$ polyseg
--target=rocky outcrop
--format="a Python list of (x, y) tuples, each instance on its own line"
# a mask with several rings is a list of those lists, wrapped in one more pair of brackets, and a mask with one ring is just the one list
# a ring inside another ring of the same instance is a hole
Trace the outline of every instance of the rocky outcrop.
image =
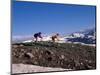
[(37, 65), (47, 67), (49, 67), (62, 68), (76, 70), (80, 70), (95, 69), (96, 67), (96, 48), (91, 46), (83, 46), (79, 44), (73, 44), (69, 43), (71, 44), (65, 43), (60, 43), (44, 42), (40, 42), (36, 43), (27, 43), (21, 44), (24, 46), (20, 46), (20, 44), (15, 44), (18, 46), (12, 45), (12, 62), (13, 64), (18, 63), (16, 64), (21, 63), (26, 64)]

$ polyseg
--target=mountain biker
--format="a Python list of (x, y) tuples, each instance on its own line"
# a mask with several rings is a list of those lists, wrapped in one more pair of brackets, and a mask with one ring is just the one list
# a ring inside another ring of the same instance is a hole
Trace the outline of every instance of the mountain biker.
[(43, 33), (39, 32), (34, 34), (34, 39), (35, 37), (37, 43), (39, 37), (40, 38), (42, 39), (42, 38), (41, 34)]
[(59, 41), (59, 34), (57, 33), (51, 37), (52, 41), (55, 42), (56, 40)]

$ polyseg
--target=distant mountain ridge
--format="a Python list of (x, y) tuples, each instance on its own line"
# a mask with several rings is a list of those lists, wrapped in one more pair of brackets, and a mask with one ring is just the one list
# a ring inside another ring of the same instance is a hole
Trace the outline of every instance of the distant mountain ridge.
[[(95, 44), (96, 42), (96, 33), (95, 28), (89, 28), (91, 29), (82, 30), (84, 31), (75, 32), (69, 35), (64, 36), (66, 37), (61, 37), (59, 42), (58, 40), (58, 43), (64, 43), (71, 42), (78, 43), (91, 44)], [(19, 37), (15, 38), (14, 37), (12, 41), (14, 42), (12, 43), (17, 43), (15, 42), (19, 43), (23, 42), (21, 43), (32, 42), (33, 41), (34, 43), (34, 39), (32, 35), (31, 36), (23, 37), (25, 36), (21, 37), (17, 38)], [(42, 40), (43, 41), (51, 41), (51, 37), (49, 34), (48, 36), (44, 36)], [(40, 40), (40, 39), (39, 38), (39, 40)]]
[(71, 38), (67, 38), (66, 37), (67, 41), (74, 42), (78, 42), (88, 44), (95, 44), (96, 42), (96, 33), (95, 28), (91, 28), (93, 29), (89, 29), (82, 31), (73, 33), (68, 36), (73, 37)]

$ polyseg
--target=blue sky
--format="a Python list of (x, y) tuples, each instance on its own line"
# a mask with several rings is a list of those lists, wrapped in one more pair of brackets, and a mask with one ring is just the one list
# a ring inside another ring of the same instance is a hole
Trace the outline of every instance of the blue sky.
[(57, 32), (61, 34), (66, 34), (74, 32), (81, 30), (82, 30), (96, 26), (95, 25), (95, 12), (96, 14), (95, 9), (96, 9), (95, 6), (82, 6), (78, 5), (64, 4), (56, 4), (44, 3), (30, 2), (26, 2), (14, 1), (12, 5), (12, 34), (13, 36), (20, 35), (31, 35), (37, 32), (41, 32), (45, 34), (51, 34)]

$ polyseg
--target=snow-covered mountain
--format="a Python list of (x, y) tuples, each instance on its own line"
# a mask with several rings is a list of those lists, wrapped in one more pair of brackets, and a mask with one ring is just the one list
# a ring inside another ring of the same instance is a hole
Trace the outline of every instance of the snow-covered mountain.
[[(51, 41), (51, 36), (45, 36), (41, 39), (42, 38), (38, 38), (38, 41)], [(35, 41), (34, 36), (33, 38), (29, 40), (23, 41), (23, 43), (30, 42), (34, 42)]]
[[(29, 36), (16, 36), (12, 37), (13, 39), (12, 38), (12, 43), (21, 43), (34, 42), (35, 41), (34, 37), (31, 35)], [(43, 36), (42, 40), (39, 38), (38, 37), (38, 41), (51, 41), (51, 36)]]
[(95, 33), (96, 35), (95, 28), (90, 28), (92, 29), (87, 29), (82, 31), (76, 32), (69, 35), (71, 38), (66, 38), (66, 40), (72, 42), (76, 42), (88, 44), (95, 44), (96, 42), (96, 37)]
[(33, 37), (34, 36), (30, 35), (18, 36), (20, 35), (16, 36), (13, 36), (12, 39), (12, 43), (22, 43), (24, 41), (28, 41), (33, 39)]

